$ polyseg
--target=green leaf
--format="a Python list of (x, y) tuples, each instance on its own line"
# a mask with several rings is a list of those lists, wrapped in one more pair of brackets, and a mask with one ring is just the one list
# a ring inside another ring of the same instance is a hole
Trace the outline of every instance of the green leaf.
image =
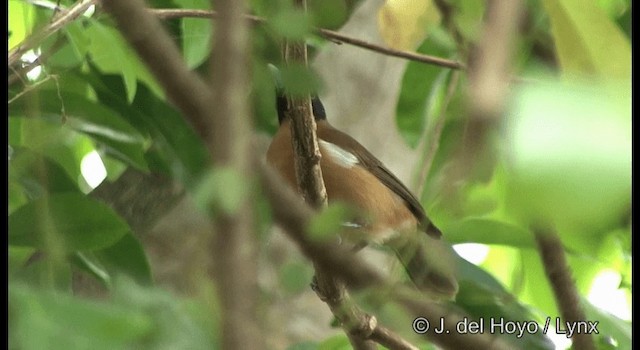
[(85, 30), (86, 34), (91, 40), (88, 50), (92, 60), (99, 68), (103, 72), (119, 74), (123, 77), (125, 83), (127, 94), (127, 100), (132, 101), (136, 94), (137, 86), (137, 80), (141, 80), (151, 88), (157, 95), (162, 96), (162, 91), (151, 74), (147, 69), (139, 60), (137, 56), (117, 30), (94, 20)]
[(536, 249), (521, 249), (519, 262), (521, 266), (520, 270), (524, 279), (521, 291), (518, 296), (521, 302), (528, 304), (533, 305), (545, 315), (553, 317), (560, 315), (558, 311), (553, 290), (548, 279), (541, 261), (539, 253)]
[(150, 286), (153, 282), (150, 266), (141, 243), (131, 234), (129, 233), (124, 235), (120, 241), (106, 248), (91, 252), (76, 252), (72, 257), (72, 262), (77, 266), (91, 274), (97, 279), (106, 287), (111, 289), (115, 278), (125, 275), (141, 286)]
[(349, 11), (347, 2), (344, 0), (310, 0), (308, 3), (308, 11), (312, 16), (315, 26), (328, 29), (339, 29), (348, 19)]
[(70, 293), (72, 290), (72, 273), (70, 265), (63, 258), (54, 258), (50, 255), (44, 254), (41, 252), (34, 251), (29, 260), (23, 264), (17, 267), (11, 277), (13, 281), (17, 281), (39, 288), (45, 288), (52, 289), (57, 291)]
[(72, 48), (78, 57), (84, 58), (88, 51), (90, 43), (91, 42), (84, 30), (85, 29), (82, 23), (78, 22), (71, 22), (64, 27), (64, 33)]
[(347, 336), (343, 334), (339, 334), (331, 337), (323, 341), (317, 346), (316, 350), (351, 350), (352, 347)]
[(534, 247), (533, 237), (529, 231), (516, 224), (488, 217), (466, 217), (466, 218), (450, 222), (442, 225), (442, 229), (445, 233), (448, 241), (455, 243), (461, 243), (470, 242), (488, 244), (497, 244), (514, 246), (519, 247)]
[[(210, 156), (200, 136), (194, 131), (193, 127), (186, 122), (185, 118), (168, 103), (160, 99), (142, 84), (138, 89), (138, 93), (131, 108), (139, 110), (141, 114), (129, 114), (131, 120), (140, 118), (139, 122), (143, 123), (155, 142), (158, 154), (168, 159), (166, 161), (174, 175), (188, 185), (192, 185), (196, 178), (203, 174), (210, 163)], [(160, 114), (163, 118), (157, 118)]]
[(105, 268), (100, 264), (89, 254), (82, 252), (77, 252), (69, 257), (70, 262), (77, 267), (87, 272), (103, 284), (106, 288), (110, 288), (112, 284), (112, 280), (111, 276)]
[(281, 267), (279, 271), (279, 275), (280, 283), (288, 293), (295, 294), (299, 294), (307, 289), (313, 277), (313, 270), (309, 264), (300, 262), (290, 262)]
[(312, 28), (310, 18), (305, 12), (295, 8), (287, 7), (277, 12), (268, 22), (269, 26), (279, 35), (285, 38), (295, 40), (302, 40), (309, 34)]
[(17, 149), (14, 156), (9, 163), (10, 167), (9, 178), (11, 183), (20, 184), (29, 198), (36, 198), (47, 193), (58, 192), (71, 192), (75, 191), (79, 192), (77, 181), (72, 180), (62, 167), (58, 164), (28, 149)]
[[(184, 18), (181, 20), (182, 34), (182, 51), (188, 67), (193, 69), (201, 65), (210, 54), (212, 41), (213, 30), (212, 21), (200, 18)], [(183, 8), (190, 9), (196, 9), (209, 10), (211, 7), (211, 2), (206, 0), (175, 0), (176, 4)]]
[(551, 20), (552, 30), (558, 58), (565, 74), (592, 74), (605, 78), (613, 78), (628, 79), (631, 74), (631, 49), (629, 40), (620, 29), (594, 1), (570, 0), (543, 0), (543, 4)]
[[(486, 323), (492, 318), (496, 320), (502, 319), (506, 321), (529, 321), (536, 322), (533, 314), (501, 285), (491, 274), (459, 257), (457, 265), (459, 273), (458, 281), (459, 285), (459, 291), (456, 297), (455, 304), (463, 308), (473, 318), (482, 318)], [(554, 344), (540, 331), (534, 334), (524, 332), (521, 338), (514, 334), (507, 334), (503, 335), (506, 341), (511, 342), (520, 348), (527, 349), (554, 349)]]
[(319, 76), (310, 68), (297, 64), (293, 64), (283, 67), (281, 70), (282, 83), (286, 92), (295, 97), (305, 96), (311, 94), (318, 94), (322, 88), (322, 82)]
[[(115, 280), (112, 299), (116, 305), (121, 305), (132, 311), (137, 311), (151, 318), (154, 322), (153, 332), (145, 337), (142, 349), (192, 349), (196, 350), (217, 349), (215, 338), (219, 333), (220, 328), (215, 317), (221, 313), (216, 304), (216, 298), (205, 300), (187, 300), (181, 299), (162, 289), (141, 286), (126, 278), (122, 277)], [(202, 290), (209, 295), (214, 294), (213, 290)], [(140, 348), (140, 344), (133, 344), (133, 348)]]
[(207, 173), (203, 178), (195, 187), (193, 191), (194, 199), (203, 212), (208, 213), (210, 208), (217, 210), (221, 210), (223, 213), (230, 214), (236, 213), (245, 199), (249, 194), (250, 188), (248, 180), (244, 175), (239, 173), (231, 168), (223, 167), (214, 169)]
[(482, 31), (484, 13), (485, 13), (486, 2), (481, 0), (463, 0), (455, 2), (455, 9), (453, 12), (453, 17), (455, 25), (460, 30), (462, 35), (467, 39), (467, 42), (477, 42)]
[[(87, 136), (79, 133), (71, 129), (66, 125), (47, 119), (9, 117), (9, 142), (13, 147), (13, 154), (10, 159), (11, 175), (25, 186), (29, 184), (48, 183), (40, 188), (49, 188), (50, 192), (57, 191), (59, 192), (76, 189), (84, 185), (84, 179), (81, 174), (80, 164), (82, 159), (93, 147), (93, 141)], [(66, 177), (73, 185), (64, 182), (63, 175), (57, 172), (58, 166), (65, 171)], [(33, 186), (25, 187), (33, 198)], [(38, 167), (44, 162), (44, 169), (38, 171)], [(50, 160), (56, 164), (49, 166)]]
[(32, 248), (26, 247), (22, 247), (8, 246), (8, 273), (11, 277), (15, 273), (22, 269), (24, 265), (28, 260), (34, 253), (36, 251)]
[[(147, 146), (145, 137), (141, 135), (138, 131), (114, 111), (81, 95), (60, 91), (38, 90), (24, 95), (10, 105), (9, 115), (22, 116), (27, 106), (38, 108), (39, 113), (49, 118), (50, 127), (62, 129), (68, 127), (88, 135), (106, 147), (105, 151), (130, 164), (141, 170), (146, 171), (147, 167), (144, 157), (144, 153)], [(37, 138), (33, 138), (36, 142), (41, 143)]]
[(511, 212), (526, 226), (531, 223), (554, 224), (563, 238), (583, 239), (585, 235), (602, 234), (619, 225), (620, 220), (628, 216), (631, 199), (631, 101), (627, 85), (593, 86), (583, 84), (541, 83), (524, 88), (517, 94), (512, 108), (507, 114), (510, 118), (506, 126), (509, 131), (507, 141), (504, 145), (505, 156), (509, 161), (509, 173), (506, 198)]
[(142, 245), (137, 238), (130, 233), (123, 236), (118, 242), (104, 249), (92, 252), (106, 268), (111, 275), (124, 274), (132, 278), (137, 283), (141, 285), (151, 285), (153, 281), (150, 265)]
[[(41, 50), (46, 53), (55, 45), (63, 45), (53, 53), (53, 54), (46, 59), (46, 71), (57, 75), (53, 67), (67, 69), (74, 67), (81, 66), (85, 59), (90, 41), (89, 38), (84, 31), (84, 27), (82, 21), (76, 21), (67, 24), (62, 30), (65, 36), (56, 35), (49, 37), (43, 42)], [(62, 44), (58, 43), (62, 40)]]
[(152, 317), (126, 307), (112, 304), (94, 302), (72, 297), (64, 294), (45, 292), (38, 292), (21, 285), (11, 284), (9, 291), (10, 308), (9, 312), (11, 316), (10, 327), (10, 343), (18, 348), (27, 350), (44, 349), (59, 350), (66, 349), (124, 349), (150, 335), (154, 322)]
[(310, 238), (321, 241), (327, 240), (339, 234), (345, 227), (345, 223), (349, 222), (354, 215), (354, 210), (345, 203), (338, 202), (333, 203), (312, 218), (307, 227), (307, 232)]
[(612, 315), (611, 314), (596, 307), (583, 298), (582, 301), (582, 305), (584, 306), (587, 320), (592, 321), (598, 321), (597, 329), (599, 333), (596, 337), (602, 340), (602, 338), (609, 337), (615, 340), (618, 349), (632, 349), (632, 325), (630, 321), (626, 321)]
[(286, 350), (317, 350), (318, 346), (317, 342), (309, 341), (305, 342), (303, 342), (295, 344), (289, 346)]
[[(140, 84), (134, 100), (130, 105), (126, 100), (124, 83), (119, 75), (102, 75), (95, 69), (88, 74), (82, 76), (91, 84), (101, 103), (116, 111), (121, 115), (126, 116), (127, 120), (139, 130), (146, 132), (151, 136), (153, 142), (147, 155), (147, 160), (154, 170), (166, 171), (186, 184), (190, 184), (204, 172), (209, 162), (209, 155), (201, 140), (192, 128), (176, 110), (150, 91), (144, 84)], [(163, 118), (158, 118), (159, 114)]]
[[(401, 135), (410, 146), (415, 148), (419, 142), (426, 134), (425, 130), (428, 124), (435, 122), (440, 115), (442, 99), (446, 90), (450, 70), (417, 62), (409, 62), (402, 79), (400, 94), (396, 108), (396, 122)], [(441, 56), (449, 55), (450, 49), (437, 44), (431, 37), (418, 48), (418, 52), (430, 55)]]
[(258, 59), (254, 59), (252, 71), (253, 76), (252, 81), (252, 98), (254, 114), (256, 121), (256, 127), (259, 131), (263, 131), (273, 135), (279, 127), (276, 111), (275, 100), (275, 88), (273, 76), (269, 71), (266, 64)]
[(21, 0), (10, 0), (8, 3), (8, 26), (9, 34), (8, 49), (12, 49), (20, 43), (30, 34), (34, 24), (34, 16), (33, 5)]
[(72, 193), (68, 194), (55, 194), (41, 198), (21, 207), (9, 216), (9, 245), (26, 246), (47, 249), (51, 249), (50, 245), (53, 240), (66, 251), (89, 250), (101, 249), (112, 245), (122, 238), (126, 233), (130, 232), (128, 225), (111, 209), (104, 204), (90, 199), (83, 195)]

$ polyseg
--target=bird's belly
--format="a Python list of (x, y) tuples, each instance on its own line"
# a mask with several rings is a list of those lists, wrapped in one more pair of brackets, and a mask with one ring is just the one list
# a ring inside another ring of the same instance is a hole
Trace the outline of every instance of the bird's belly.
[[(326, 189), (329, 203), (342, 202), (354, 208), (359, 213), (357, 222), (363, 226), (363, 230), (367, 235), (367, 240), (382, 243), (400, 233), (407, 231), (414, 231), (417, 227), (417, 220), (408, 208), (406, 203), (368, 171), (359, 165), (348, 166), (344, 163), (338, 163), (330, 161), (330, 155), (321, 147), (321, 168)], [(281, 137), (271, 145), (267, 153), (267, 160), (280, 174), (293, 189), (297, 189), (293, 159), (294, 155), (288, 137)], [(289, 133), (289, 128), (282, 129), (278, 132)]]
[(323, 159), (321, 166), (329, 203), (343, 202), (357, 210), (360, 214), (361, 221), (368, 236), (368, 240), (380, 243), (384, 242), (398, 234), (408, 230), (416, 231), (417, 221), (406, 205), (404, 201), (383, 184), (372, 174), (365, 169), (357, 165), (351, 168), (345, 168)]

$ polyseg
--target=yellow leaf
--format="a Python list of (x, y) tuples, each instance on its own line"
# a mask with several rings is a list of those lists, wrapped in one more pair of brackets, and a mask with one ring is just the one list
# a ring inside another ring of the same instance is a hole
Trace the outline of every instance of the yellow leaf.
[(378, 25), (379, 31), (385, 43), (392, 48), (406, 50), (415, 50), (420, 43), (424, 41), (432, 29), (440, 23), (440, 14), (437, 8), (431, 0), (387, 0), (385, 4), (381, 7), (378, 13)]

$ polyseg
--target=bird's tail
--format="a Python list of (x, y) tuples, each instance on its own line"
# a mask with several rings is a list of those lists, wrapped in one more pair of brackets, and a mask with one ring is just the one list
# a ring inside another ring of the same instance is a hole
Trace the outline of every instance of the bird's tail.
[(421, 235), (411, 239), (404, 238), (396, 241), (391, 244), (409, 277), (418, 288), (425, 293), (437, 299), (454, 299), (458, 289), (458, 284), (456, 278), (455, 254), (450, 246), (441, 239), (437, 239), (426, 235)]

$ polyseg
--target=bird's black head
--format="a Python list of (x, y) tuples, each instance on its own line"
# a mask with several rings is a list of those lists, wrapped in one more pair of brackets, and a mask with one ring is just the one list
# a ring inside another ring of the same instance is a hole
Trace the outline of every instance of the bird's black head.
[[(286, 96), (277, 92), (276, 93), (276, 105), (278, 117), (279, 125), (286, 119), (286, 113), (288, 110), (288, 102)], [(313, 114), (316, 121), (322, 120), (326, 120), (326, 113), (323, 105), (318, 96), (314, 96), (311, 100)]]
[[(274, 65), (268, 65), (274, 77), (276, 88), (276, 106), (278, 117), (279, 124), (282, 124), (286, 118), (286, 115), (289, 108), (288, 103), (283, 85), (281, 79), (279, 71)], [(326, 120), (326, 113), (323, 105), (318, 96), (313, 96), (311, 100), (312, 108), (312, 112), (316, 121), (322, 120)]]

